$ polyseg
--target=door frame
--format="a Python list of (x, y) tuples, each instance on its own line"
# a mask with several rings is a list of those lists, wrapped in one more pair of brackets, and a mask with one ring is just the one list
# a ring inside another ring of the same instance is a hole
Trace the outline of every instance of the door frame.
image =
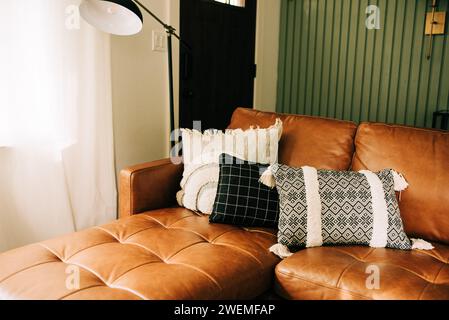
[[(215, 11), (212, 7), (220, 8), (219, 11), (227, 15), (232, 15), (234, 11), (237, 15), (239, 10), (245, 10), (245, 15), (250, 19), (243, 24), (253, 26), (252, 32), (246, 33), (250, 42), (243, 42), (247, 44), (251, 43), (250, 47), (246, 46), (244, 47), (249, 50), (245, 52), (247, 62), (248, 55), (251, 56), (248, 66), (248, 73), (245, 73), (245, 77), (240, 78), (241, 84), (251, 91), (240, 91), (240, 95), (235, 96), (236, 100), (231, 103), (236, 105), (225, 109), (217, 108), (230, 120), (230, 111), (238, 107), (245, 107), (252, 108), (254, 107), (256, 84), (256, 70), (254, 70), (254, 77), (252, 66), (256, 66), (257, 34), (258, 30), (257, 26), (258, 20), (258, 4), (264, 0), (247, 0), (246, 8), (231, 5), (212, 0), (189, 0), (193, 2), (184, 2), (184, 6), (180, 6), (180, 24), (182, 19), (182, 10), (186, 10), (187, 14), (197, 16), (198, 10)], [(198, 58), (208, 54), (203, 51), (197, 52), (193, 59), (197, 59), (196, 61), (187, 63), (189, 58), (188, 50), (184, 46), (181, 50), (182, 56), (179, 57), (179, 77), (178, 82), (179, 86), (178, 90), (179, 100), (178, 106), (179, 114), (179, 121), (181, 126), (192, 127), (191, 121), (196, 121), (195, 117), (204, 112), (210, 115), (202, 119), (206, 121), (205, 126), (224, 129), (228, 123), (228, 119), (225, 123), (214, 120), (210, 111), (200, 109), (205, 107), (203, 98), (196, 98), (187, 94), (192, 90), (193, 95), (198, 94), (196, 91), (205, 89), (200, 89), (201, 85), (197, 74), (193, 79), (189, 77), (183, 80), (184, 74), (191, 74), (192, 70), (188, 71), (189, 65), (194, 67), (194, 72), (201, 69), (198, 64)], [(196, 32), (202, 27), (198, 24), (190, 29), (188, 38), (180, 29), (180, 34), (187, 43), (192, 41), (192, 46), (198, 45), (199, 38), (197, 38)], [(214, 79), (215, 86), (221, 82), (217, 79), (217, 84)], [(241, 66), (236, 68), (232, 70), (240, 70)], [(181, 109), (181, 101), (185, 109)], [(248, 82), (247, 75), (252, 79)], [(221, 100), (216, 100), (219, 106)], [(182, 23), (188, 24), (188, 20)], [(185, 119), (180, 119), (182, 115)], [(210, 34), (211, 38), (215, 35)], [(205, 16), (204, 19), (209, 20)], [(245, 61), (242, 65), (246, 65)], [(233, 88), (241, 88), (239, 86)], [(200, 105), (198, 103), (203, 100)], [(205, 70), (200, 71), (205, 73)], [(190, 112), (193, 112), (193, 117)], [(209, 99), (205, 97), (206, 101)]]
[[(276, 112), (278, 59), (280, 15), (281, 0), (259, 0), (257, 4), (256, 29), (256, 40), (255, 63), (258, 67), (254, 88), (254, 107), (263, 111)], [(180, 49), (178, 41), (173, 41), (173, 48), (174, 82), (175, 104), (175, 126), (179, 129), (179, 101), (180, 67), (179, 63), (180, 59)], [(180, 0), (168, 0), (168, 7), (169, 23), (180, 31)], [(167, 104), (167, 124), (169, 117)], [(167, 155), (170, 149), (167, 146)], [(265, 32), (271, 28), (271, 32)]]

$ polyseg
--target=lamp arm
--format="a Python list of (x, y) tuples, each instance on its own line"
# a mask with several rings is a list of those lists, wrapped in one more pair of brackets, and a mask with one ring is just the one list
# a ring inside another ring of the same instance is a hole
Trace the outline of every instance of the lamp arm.
[(158, 23), (162, 25), (168, 34), (172, 35), (179, 40), (181, 44), (185, 46), (188, 50), (190, 50), (190, 46), (184, 41), (181, 38), (176, 32), (176, 29), (170, 25), (169, 25), (165, 23), (157, 16), (144, 5), (138, 0), (132, 0), (138, 5), (146, 12), (155, 19)]
[(150, 15), (166, 29), (169, 30), (169, 29), (173, 29), (174, 32), (175, 30), (175, 29), (165, 23), (158, 17), (146, 7), (139, 1), (137, 0), (132, 0), (138, 5), (145, 11)]

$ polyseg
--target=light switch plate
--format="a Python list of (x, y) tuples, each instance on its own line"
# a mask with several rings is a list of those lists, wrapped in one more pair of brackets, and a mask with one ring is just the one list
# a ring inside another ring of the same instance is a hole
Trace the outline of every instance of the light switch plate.
[(164, 31), (153, 30), (153, 35), (152, 50), (155, 51), (161, 52), (165, 52), (167, 48), (166, 41), (167, 35), (166, 37), (166, 32)]

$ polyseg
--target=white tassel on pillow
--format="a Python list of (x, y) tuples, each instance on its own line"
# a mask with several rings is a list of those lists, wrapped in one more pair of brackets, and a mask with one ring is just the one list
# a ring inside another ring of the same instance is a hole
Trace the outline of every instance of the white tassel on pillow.
[(399, 192), (403, 191), (407, 189), (409, 185), (405, 178), (399, 173), (394, 170), (392, 170), (392, 172), (394, 180), (394, 190), (398, 192)]
[(433, 250), (434, 248), (434, 246), (430, 243), (424, 240), (420, 239), (413, 239), (413, 238), (411, 239), (412, 243), (412, 250)]
[(259, 180), (259, 182), (267, 186), (267, 187), (274, 188), (276, 185), (276, 181), (272, 171), (272, 167), (270, 166), (263, 172)]
[(280, 258), (283, 259), (287, 258), (293, 255), (293, 253), (291, 253), (287, 246), (280, 244), (275, 244), (270, 248), (270, 252), (271, 252)]
[(181, 190), (177, 192), (176, 196), (177, 202), (179, 206), (183, 206), (183, 199), (185, 194), (183, 190)]

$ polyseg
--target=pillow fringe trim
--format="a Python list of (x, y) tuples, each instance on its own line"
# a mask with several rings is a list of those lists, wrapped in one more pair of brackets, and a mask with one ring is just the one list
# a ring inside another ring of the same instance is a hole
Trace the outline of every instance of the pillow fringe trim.
[[(289, 249), (287, 246), (278, 243), (270, 247), (269, 251), (274, 254), (278, 257), (282, 259), (290, 258), (293, 254)], [(435, 249), (434, 248), (434, 247), (431, 243), (426, 241), (422, 239), (415, 239), (411, 238), (412, 244), (412, 250), (426, 250), (426, 251)]]

